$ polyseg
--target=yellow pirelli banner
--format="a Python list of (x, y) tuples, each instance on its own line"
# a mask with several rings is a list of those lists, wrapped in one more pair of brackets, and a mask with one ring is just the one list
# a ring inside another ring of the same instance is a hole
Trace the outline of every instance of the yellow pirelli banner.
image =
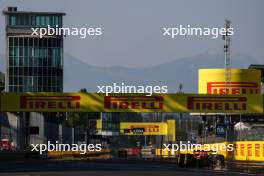
[(121, 122), (120, 125), (120, 134), (125, 135), (167, 135), (167, 123), (163, 122), (142, 122)]
[(264, 141), (237, 141), (235, 142), (234, 143), (234, 154), (233, 159), (236, 160), (241, 160), (258, 161), (264, 161)]
[(209, 113), (213, 112), (226, 113), (263, 113), (263, 96), (259, 94), (255, 95), (217, 95), (195, 94), (154, 94), (151, 96), (147, 96), (143, 94), (111, 94), (105, 97), (105, 94), (87, 93), (0, 93), (0, 111), (3, 112), (194, 112)]
[(173, 119), (169, 120), (165, 121), (167, 122), (121, 122), (120, 125), (120, 134), (123, 135), (165, 135), (166, 138), (164, 139), (167, 141), (176, 141), (176, 121)]
[(230, 73), (230, 82), (226, 82), (225, 79), (226, 70), (221, 68), (217, 69), (199, 69), (198, 78), (198, 84), (199, 90), (198, 88), (198, 93), (203, 94), (261, 94), (261, 72), (260, 70), (252, 69), (239, 69), (231, 68)]

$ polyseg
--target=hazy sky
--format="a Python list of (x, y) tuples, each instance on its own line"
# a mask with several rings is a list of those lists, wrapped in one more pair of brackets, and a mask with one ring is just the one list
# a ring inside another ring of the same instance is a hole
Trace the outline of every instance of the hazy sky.
[[(176, 27), (181, 24), (185, 26), (187, 25), (205, 27), (222, 27), (226, 18), (231, 20), (234, 28), (235, 33), (232, 39), (232, 54), (246, 54), (254, 58), (264, 65), (264, 35), (263, 31), (264, 27), (264, 0), (220, 0), (154, 0), (67, 0), (0, 0), (0, 6), (2, 9), (8, 6), (17, 6), (18, 10), (29, 11), (53, 11), (66, 12), (67, 14), (64, 19), (64, 27), (103, 27), (103, 35), (99, 37), (82, 39), (68, 36), (65, 40), (65, 52), (69, 53), (77, 58), (86, 62), (92, 65), (107, 66), (117, 65), (131, 67), (141, 67), (150, 66), (178, 59), (187, 56), (192, 56), (203, 53), (218, 54), (222, 54), (223, 50), (223, 42), (221, 38), (213, 39), (210, 37), (197, 37), (193, 36), (185, 37), (178, 37), (174, 40), (163, 37), (162, 27)], [(4, 15), (0, 19), (0, 53), (4, 54), (5, 46)]]

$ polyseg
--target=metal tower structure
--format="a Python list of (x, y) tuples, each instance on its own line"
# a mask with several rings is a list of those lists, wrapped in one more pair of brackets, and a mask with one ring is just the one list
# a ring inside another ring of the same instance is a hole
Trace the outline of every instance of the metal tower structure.
[(227, 20), (225, 20), (225, 27), (226, 31), (225, 35), (223, 35), (224, 44), (224, 48), (225, 64), (225, 94), (229, 94), (229, 90), (228, 87), (230, 86), (231, 80), (231, 70), (230, 65), (231, 57), (230, 59), (231, 53), (231, 35), (228, 34), (229, 28), (231, 28), (231, 21)]
[[(227, 20), (225, 20), (225, 35), (223, 35), (224, 45), (224, 49), (225, 67), (225, 94), (229, 94), (232, 93), (228, 91), (230, 90), (229, 88), (231, 84), (231, 70), (230, 65), (231, 57), (230, 59), (231, 53), (231, 36), (228, 31), (229, 31), (229, 28), (231, 28), (231, 21)], [(229, 132), (231, 132), (230, 129), (231, 117), (230, 115), (228, 119), (228, 117), (226, 113), (225, 112), (224, 121), (224, 122), (227, 126), (226, 131), (226, 135), (225, 140), (228, 141), (233, 140), (233, 135)], [(231, 138), (229, 137), (232, 136)]]

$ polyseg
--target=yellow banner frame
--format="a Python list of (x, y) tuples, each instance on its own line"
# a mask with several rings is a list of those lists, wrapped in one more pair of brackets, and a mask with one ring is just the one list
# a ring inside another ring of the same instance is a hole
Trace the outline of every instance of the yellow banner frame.
[[(138, 135), (144, 135), (142, 136), (149, 135), (165, 135), (166, 138), (164, 139), (167, 141), (176, 141), (176, 122), (174, 119), (170, 119), (165, 122), (120, 122), (120, 134), (123, 135), (133, 135), (131, 136)], [(140, 130), (142, 129), (143, 131)]]
[(263, 95), (219, 95), (197, 94), (154, 94), (151, 96), (147, 96), (144, 94), (111, 94), (107, 97), (105, 94), (89, 93), (0, 93), (0, 112), (180, 112), (213, 113), (263, 113)]
[[(167, 127), (167, 123), (165, 122), (120, 122), (120, 134), (123, 135), (167, 135), (168, 128)], [(143, 131), (142, 132), (138, 131), (135, 131), (138, 129), (143, 129)]]

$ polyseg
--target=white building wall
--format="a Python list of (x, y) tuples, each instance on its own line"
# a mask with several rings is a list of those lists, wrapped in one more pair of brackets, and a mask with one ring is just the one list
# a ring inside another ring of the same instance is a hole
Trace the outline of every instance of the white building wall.
[(29, 126), (32, 127), (39, 127), (39, 134), (30, 134), (29, 137), (29, 144), (41, 144), (45, 143), (46, 139), (45, 140), (44, 130), (44, 126), (45, 120), (44, 122), (44, 117), (41, 113), (31, 112), (30, 113), (29, 122)]

